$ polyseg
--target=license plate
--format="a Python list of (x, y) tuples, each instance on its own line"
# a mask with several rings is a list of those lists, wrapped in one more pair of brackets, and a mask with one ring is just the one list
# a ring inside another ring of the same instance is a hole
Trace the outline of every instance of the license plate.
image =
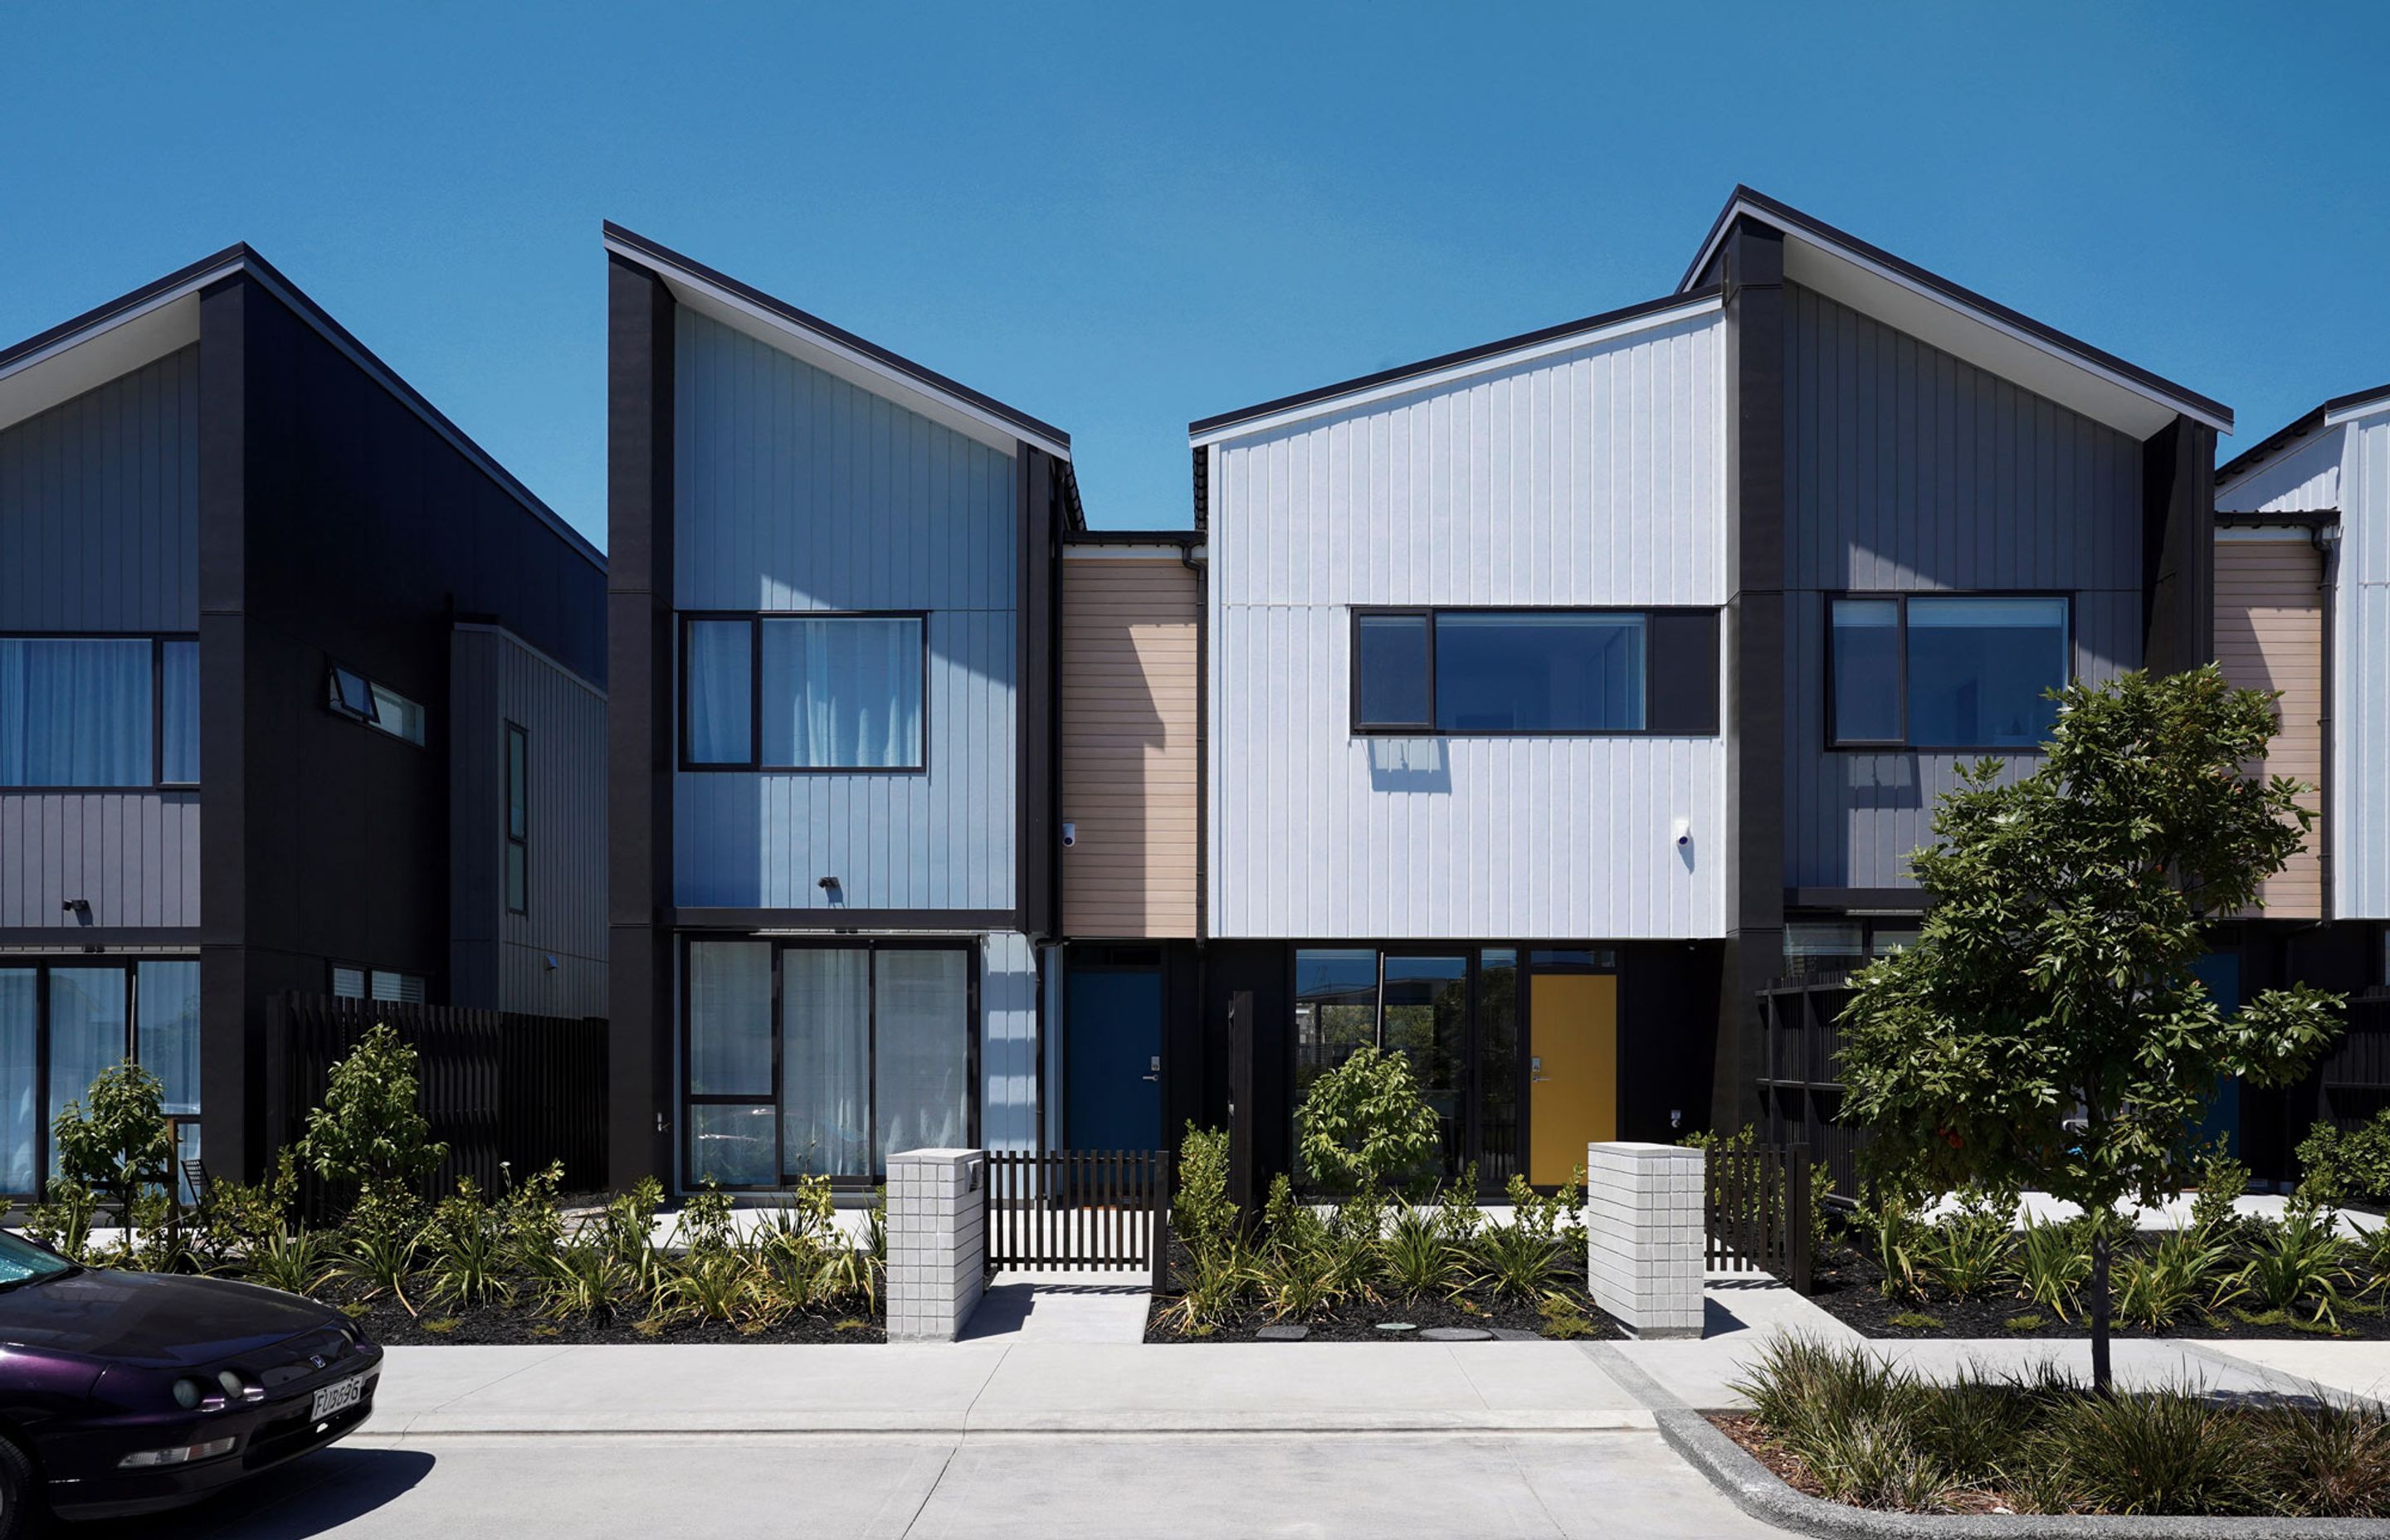
[(318, 1420), (354, 1405), (362, 1399), (366, 1378), (360, 1373), (319, 1388), (314, 1393), (310, 1420)]

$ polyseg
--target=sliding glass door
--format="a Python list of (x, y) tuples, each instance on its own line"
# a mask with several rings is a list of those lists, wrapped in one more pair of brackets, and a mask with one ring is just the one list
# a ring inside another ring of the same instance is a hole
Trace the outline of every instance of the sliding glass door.
[(136, 960), (12, 963), (0, 969), (0, 1195), (37, 1197), (58, 1167), (52, 1130), (57, 1114), (70, 1102), (87, 1102), (90, 1084), (101, 1072), (130, 1059), (149, 1070), (161, 1084), (163, 1110), (174, 1128), (180, 1157), (199, 1156), (199, 964), (195, 957)]
[(686, 944), (684, 1031), (685, 1177), (692, 1187), (710, 1177), (725, 1188), (768, 1191), (815, 1174), (857, 1188), (880, 1178), (892, 1150), (968, 1145), (976, 1139), (977, 952), (968, 943), (897, 942), (813, 943), (690, 939)]

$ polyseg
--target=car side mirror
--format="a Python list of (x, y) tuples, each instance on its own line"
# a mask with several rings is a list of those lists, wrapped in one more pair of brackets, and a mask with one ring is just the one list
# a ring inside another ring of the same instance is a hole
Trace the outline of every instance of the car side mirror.
[(20, 1238), (40, 1250), (53, 1256), (62, 1256), (57, 1247), (48, 1238), (31, 1234), (20, 1234)]

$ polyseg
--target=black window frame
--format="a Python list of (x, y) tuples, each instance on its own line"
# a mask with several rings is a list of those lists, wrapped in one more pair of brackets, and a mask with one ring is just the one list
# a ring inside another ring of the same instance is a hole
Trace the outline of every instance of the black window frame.
[[(1714, 606), (1374, 605), (1349, 606), (1347, 699), (1349, 734), (1356, 738), (1715, 738), (1722, 734), (1721, 706), (1723, 648), (1721, 609)], [(1439, 618), (1447, 615), (1638, 616), (1644, 622), (1644, 725), (1633, 728), (1446, 728), (1437, 725)], [(1360, 632), (1365, 618), (1422, 617), (1427, 630), (1427, 722), (1419, 725), (1366, 723), (1361, 720)], [(1687, 672), (1677, 663), (1683, 633), (1662, 622), (1703, 620), (1707, 629), (1705, 690), (1687, 691)], [(1667, 647), (1660, 645), (1663, 631), (1676, 632)]]
[(147, 641), (150, 643), (149, 733), (149, 779), (146, 782), (108, 785), (50, 784), (0, 785), (0, 792), (54, 792), (97, 793), (156, 790), (187, 791), (199, 789), (201, 780), (167, 780), (164, 772), (163, 711), (165, 647), (170, 643), (199, 644), (197, 632), (113, 631), (48, 631), (0, 630), (0, 640), (70, 641)]
[[(530, 785), (528, 730), (520, 725), (508, 719), (504, 724), (505, 753), (502, 823), (506, 845), (502, 859), (502, 887), (508, 914), (528, 917), (528, 840)], [(520, 802), (517, 796), (517, 781), (520, 783)], [(518, 871), (520, 875), (520, 891), (517, 882)]]
[[(933, 709), (930, 689), (930, 611), (921, 610), (687, 610), (676, 611), (675, 707), (675, 764), (682, 773), (871, 776), (921, 776), (929, 773)], [(783, 620), (808, 621), (863, 620), (911, 620), (918, 625), (920, 713), (918, 763), (907, 765), (787, 765), (763, 762), (763, 622)], [(696, 761), (689, 756), (689, 632), (693, 622), (747, 622), (749, 633), (749, 752), (746, 761)]]
[[(374, 727), (380, 735), (426, 751), (430, 749), (430, 709), (423, 702), (368, 672), (332, 657), (327, 661), (325, 709), (328, 714)], [(408, 736), (392, 724), (383, 720), (375, 691), (384, 691), (419, 713), (425, 726), (421, 740)], [(343, 675), (355, 679), (364, 687), (365, 701), (362, 710), (347, 704), (340, 684)]]
[[(2077, 678), (2075, 610), (2077, 594), (2073, 590), (2024, 589), (1970, 589), (1962, 590), (1836, 590), (1826, 592), (1821, 611), (1822, 636), (1819, 655), (1822, 660), (1823, 742), (1827, 751), (1865, 753), (1910, 752), (1963, 755), (2040, 754), (2043, 745), (1920, 744), (1911, 740), (1908, 729), (1908, 602), (1912, 599), (1945, 600), (2031, 598), (2062, 600), (2063, 608), (2065, 666), (2060, 687)], [(1837, 733), (1836, 670), (1834, 610), (1837, 603), (1847, 600), (1895, 603), (1896, 611), (1895, 647), (1897, 679), (1895, 702), (1900, 723), (1900, 735), (1892, 738), (1844, 738)]]
[[(879, 1131), (878, 1082), (878, 953), (899, 951), (950, 951), (963, 954), (966, 961), (966, 1146), (976, 1149), (982, 1141), (984, 1090), (983, 1080), (983, 948), (970, 937), (847, 935), (790, 936), (736, 931), (679, 933), (675, 1092), (679, 1109), (675, 1180), (680, 1192), (697, 1191), (696, 1120), (688, 1110), (696, 1106), (771, 1106), (777, 1182), (764, 1185), (716, 1184), (722, 1192), (764, 1194), (790, 1191), (805, 1174), (788, 1172), (783, 1106), (783, 956), (793, 950), (858, 950), (875, 958), (867, 969), (866, 1149), (876, 1151)], [(771, 947), (770, 1013), (770, 1083), (767, 1095), (691, 1092), (691, 945), (710, 943), (752, 943)], [(881, 1169), (863, 1175), (831, 1175), (832, 1191), (862, 1193), (884, 1185), (887, 1174)]]

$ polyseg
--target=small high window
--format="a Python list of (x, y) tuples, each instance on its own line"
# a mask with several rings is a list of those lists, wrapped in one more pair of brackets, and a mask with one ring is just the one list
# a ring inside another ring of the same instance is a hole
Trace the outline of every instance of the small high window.
[(1837, 597), (1830, 602), (1830, 730), (1833, 745), (1965, 751), (2030, 750), (2043, 742), (2055, 721), (2057, 704), (2045, 694), (2064, 685), (2072, 674), (2068, 598), (2063, 596), (1894, 595)]
[(328, 709), (421, 747), (425, 740), (426, 711), (419, 703), (353, 669), (335, 662), (328, 673)]

